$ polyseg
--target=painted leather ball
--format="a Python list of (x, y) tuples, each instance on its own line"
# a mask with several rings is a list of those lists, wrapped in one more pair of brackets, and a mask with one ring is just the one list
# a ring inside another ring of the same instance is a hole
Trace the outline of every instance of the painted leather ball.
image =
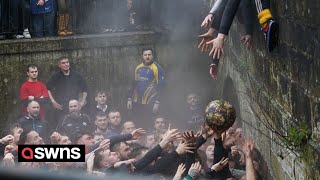
[(222, 100), (214, 100), (207, 105), (205, 111), (205, 121), (207, 125), (211, 128), (216, 131), (222, 132), (225, 131), (231, 127), (234, 123), (236, 118), (236, 113), (235, 109), (229, 102)]

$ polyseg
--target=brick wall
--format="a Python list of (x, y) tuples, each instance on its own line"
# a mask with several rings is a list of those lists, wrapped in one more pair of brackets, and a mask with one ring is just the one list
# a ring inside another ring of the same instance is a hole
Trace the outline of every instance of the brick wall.
[[(235, 88), (237, 96), (231, 100), (240, 104), (240, 118), (243, 122), (246, 135), (254, 137), (257, 143), (259, 149), (262, 153), (269, 167), (271, 179), (313, 179), (319, 178), (320, 161), (319, 157), (320, 153), (319, 149), (320, 135), (319, 137), (320, 121), (320, 58), (319, 54), (320, 46), (320, 31), (319, 27), (320, 23), (319, 15), (320, 11), (320, 2), (315, 0), (291, 1), (280, 0), (278, 1), (272, 1), (272, 6), (271, 10), (275, 19), (280, 23), (280, 46), (271, 53), (267, 52), (263, 35), (259, 30), (259, 26), (256, 20), (254, 35), (254, 46), (251, 50), (247, 50), (241, 45), (239, 40), (242, 30), (241, 26), (238, 22), (234, 22), (227, 41), (227, 47), (226, 52), (219, 70), (222, 77), (219, 79), (220, 86), (227, 86), (228, 83), (232, 83)], [(278, 136), (265, 126), (266, 121), (272, 125), (273, 129), (284, 134), (288, 129), (288, 125), (294, 122), (304, 122), (312, 132), (312, 136), (308, 138), (308, 142), (301, 148), (293, 152), (285, 149), (280, 143)], [(225, 94), (224, 90), (220, 90), (220, 96)]]

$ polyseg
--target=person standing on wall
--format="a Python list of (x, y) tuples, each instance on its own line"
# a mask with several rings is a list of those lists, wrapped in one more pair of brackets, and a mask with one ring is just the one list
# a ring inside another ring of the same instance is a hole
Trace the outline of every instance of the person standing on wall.
[(154, 51), (150, 48), (146, 48), (142, 50), (142, 54), (143, 62), (135, 68), (135, 77), (130, 94), (128, 99), (127, 106), (128, 110), (132, 110), (133, 114), (133, 118), (137, 126), (138, 127), (147, 128), (152, 127), (152, 116), (159, 113), (159, 99), (160, 93), (163, 89), (165, 80), (164, 77), (164, 72), (161, 66), (154, 61)]

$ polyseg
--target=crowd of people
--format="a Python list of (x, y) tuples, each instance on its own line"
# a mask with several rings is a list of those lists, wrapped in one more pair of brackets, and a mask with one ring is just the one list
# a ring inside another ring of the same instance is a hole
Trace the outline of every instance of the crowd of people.
[[(187, 108), (180, 120), (184, 122), (178, 127), (174, 127), (159, 113), (161, 92), (165, 82), (164, 69), (154, 61), (152, 48), (142, 49), (142, 63), (136, 67), (132, 88), (128, 94), (128, 111), (132, 111), (132, 116), (125, 122), (121, 117), (121, 112), (112, 108), (108, 101), (108, 92), (104, 90), (97, 90), (95, 94), (96, 105), (88, 108), (90, 112), (86, 114), (81, 110), (87, 106), (87, 87), (86, 82), (80, 73), (73, 70), (67, 57), (60, 57), (57, 62), (59, 70), (54, 72), (46, 83), (42, 83), (38, 78), (39, 69), (36, 65), (32, 64), (27, 67), (28, 80), (20, 87), (20, 96), (23, 108), (23, 116), (10, 124), (7, 135), (0, 139), (0, 145), (3, 167), (28, 168), (63, 173), (76, 171), (88, 175), (103, 176), (115, 178), (121, 175), (135, 175), (129, 178), (146, 178), (153, 179), (168, 178), (179, 179), (183, 178), (190, 179), (204, 178), (209, 179), (225, 179), (229, 178), (242, 179), (260, 179), (259, 158), (259, 153), (254, 147), (254, 142), (241, 136), (241, 129), (238, 122), (227, 131), (219, 132), (212, 129), (204, 123), (203, 109), (199, 104), (199, 96), (195, 93), (190, 93), (186, 99)], [(17, 153), (18, 145), (40, 145), (43, 144), (55, 144), (59, 145), (74, 144), (86, 145), (86, 161), (82, 163), (53, 163), (17, 162)], [(50, 103), (53, 107), (46, 111), (55, 111), (53, 121), (49, 122), (43, 107), (46, 103)]]
[[(145, 47), (142, 51), (142, 63), (136, 66), (132, 83), (132, 87), (128, 93), (127, 101), (128, 119), (124, 122), (121, 116), (122, 112), (114, 108), (108, 101), (109, 94), (107, 90), (96, 90), (94, 97), (96, 105), (92, 107), (87, 107), (88, 88), (85, 80), (80, 73), (71, 68), (68, 57), (62, 57), (57, 60), (58, 68), (44, 84), (38, 80), (39, 68), (33, 64), (28, 66), (26, 72), (29, 79), (21, 86), (20, 95), (23, 112), (23, 116), (10, 124), (8, 128), (7, 135), (0, 139), (0, 150), (3, 154), (2, 165), (6, 167), (19, 167), (58, 172), (76, 171), (88, 175), (103, 176), (116, 179), (119, 175), (131, 175), (130, 178), (142, 178), (159, 179), (164, 178), (183, 179), (263, 179), (261, 156), (258, 150), (254, 146), (253, 140), (243, 137), (240, 122), (235, 123), (229, 130), (219, 131), (209, 126), (205, 120), (203, 107), (199, 105), (199, 95), (195, 93), (188, 94), (186, 101), (186, 110), (182, 112), (177, 127), (169, 123), (167, 118), (163, 117), (159, 111), (161, 104), (161, 95), (166, 84), (165, 71), (154, 59), (153, 49)], [(202, 51), (210, 51), (213, 61), (210, 67), (210, 75), (216, 80), (219, 60), (223, 52), (224, 40), (236, 15), (244, 25), (246, 33), (240, 39), (247, 48), (252, 47), (252, 15), (247, 10), (252, 7), (249, 0), (217, 0), (210, 12), (203, 21), (201, 26), (206, 27), (211, 23), (208, 32), (200, 36), (202, 40), (199, 45)], [(39, 163), (17, 162), (17, 151), (18, 145), (40, 145), (43, 144), (78, 144), (85, 145), (86, 151), (86, 158), (84, 163)], [(270, 10), (270, 3), (266, 0), (256, 0), (256, 6), (259, 22), (265, 35), (268, 50), (272, 51), (277, 44), (278, 32), (278, 24), (273, 20)], [(30, 5), (32, 11), (33, 25), (41, 27), (38, 32), (51, 32), (53, 23), (41, 24), (46, 19), (56, 19), (56, 9), (54, 0), (32, 0)], [(58, 1), (58, 35), (63, 36), (75, 34), (68, 21), (76, 17), (73, 13), (77, 12), (72, 0)], [(130, 11), (133, 1), (127, 0), (125, 8), (129, 13), (125, 15), (128, 23), (135, 24), (134, 11)], [(53, 111), (54, 117), (49, 119), (44, 107), (47, 103), (53, 106), (48, 111)], [(94, 1), (101, 10), (112, 1)], [(23, 34), (24, 38), (28, 38), (30, 34), (27, 27), (22, 26)], [(21, 3), (30, 1), (19, 1), (16, 5), (20, 7)], [(101, 22), (106, 20), (97, 18)], [(43, 27), (50, 28), (43, 31)], [(23, 15), (22, 22), (26, 19)], [(18, 2), (11, 0), (10, 3)]]
[(186, 15), (186, 13), (176, 13), (175, 10), (186, 10), (187, 6), (201, 6), (201, 1), (191, 2), (194, 4), (186, 3), (193, 0), (180, 0), (174, 1), (164, 0), (160, 1), (154, 0), (0, 0), (0, 40), (7, 39), (24, 39), (55, 36), (68, 36), (84, 34), (93, 34), (128, 31), (153, 30), (159, 32), (169, 32), (169, 22), (174, 25), (174, 21), (182, 22), (181, 14)]

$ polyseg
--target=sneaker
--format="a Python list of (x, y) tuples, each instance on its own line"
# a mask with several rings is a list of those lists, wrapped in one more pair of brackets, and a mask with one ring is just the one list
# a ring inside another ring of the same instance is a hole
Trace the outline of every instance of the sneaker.
[(14, 37), (17, 39), (23, 39), (24, 37), (24, 35), (19, 35), (19, 34)]
[(28, 28), (24, 30), (23, 34), (24, 38), (29, 39), (31, 38), (30, 32), (29, 32)]
[(265, 28), (262, 29), (262, 30), (264, 33), (267, 44), (267, 47), (270, 53), (278, 44), (279, 30), (279, 24), (276, 22), (272, 20), (270, 20)]

